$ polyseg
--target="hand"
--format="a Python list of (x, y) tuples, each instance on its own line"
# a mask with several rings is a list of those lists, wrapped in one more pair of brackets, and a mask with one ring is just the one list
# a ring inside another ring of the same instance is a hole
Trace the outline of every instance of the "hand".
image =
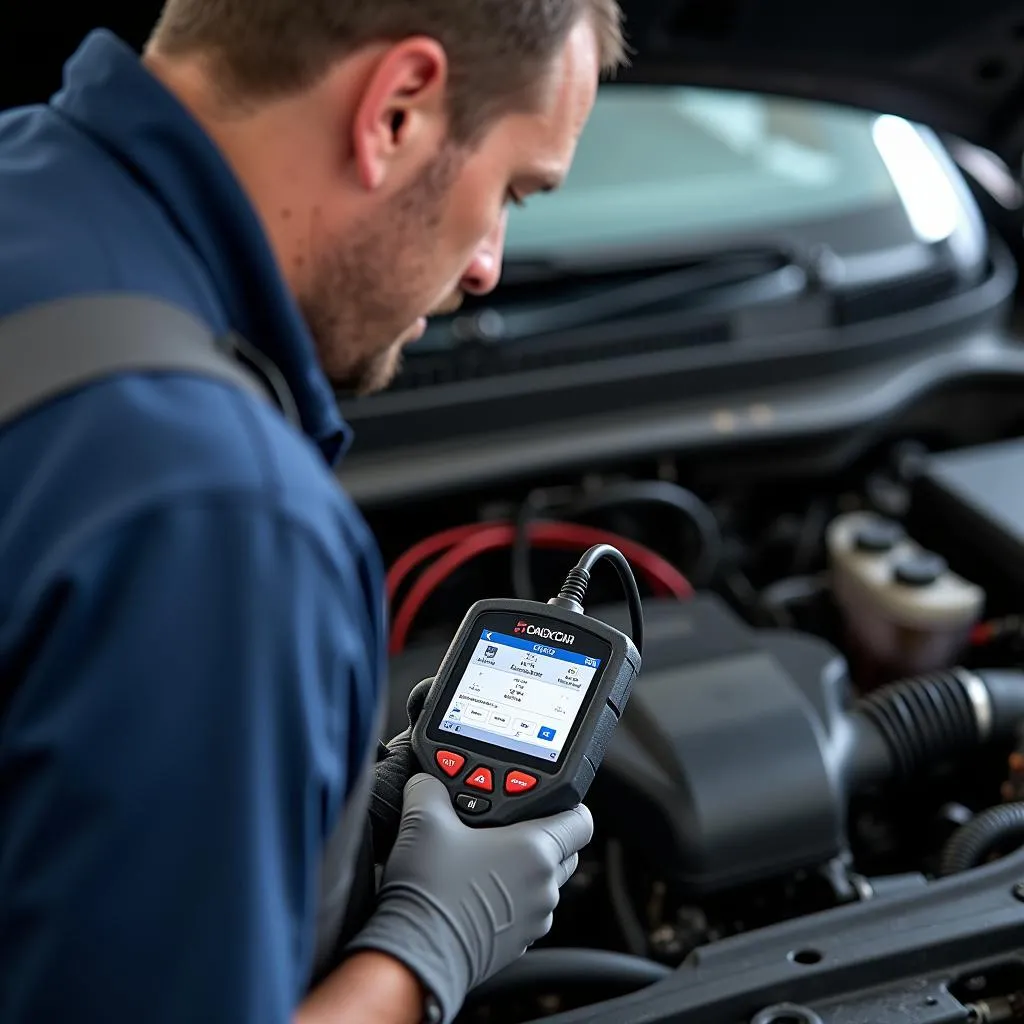
[(406, 785), (400, 832), (384, 872), (377, 910), (349, 951), (371, 949), (390, 954), (414, 972), (439, 1002), (446, 1022), (453, 1020), (468, 991), (518, 958), (527, 948), (550, 930), (561, 887), (577, 867), (579, 851), (593, 838), (593, 820), (585, 806), (547, 818), (498, 828), (475, 828), (465, 825), (456, 814), (445, 786), (437, 779), (421, 773)]
[(402, 813), (403, 791), (410, 778), (421, 769), (412, 750), (411, 741), (412, 731), (421, 713), (433, 681), (433, 677), (422, 680), (411, 690), (407, 703), (409, 726), (384, 747), (384, 755), (374, 767), (374, 776), (369, 809), (375, 862), (382, 863), (387, 860), (398, 834)]

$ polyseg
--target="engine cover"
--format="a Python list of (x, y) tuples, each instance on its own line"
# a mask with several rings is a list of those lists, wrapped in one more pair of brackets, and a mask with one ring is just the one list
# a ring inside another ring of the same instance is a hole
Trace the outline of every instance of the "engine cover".
[(852, 701), (844, 660), (828, 643), (800, 633), (751, 629), (714, 595), (701, 595), (686, 604), (655, 603), (645, 606), (648, 634), (643, 669), (588, 800), (602, 830), (616, 836), (676, 882), (701, 895), (821, 864), (845, 852), (847, 794), (844, 776), (854, 738), (848, 714)]

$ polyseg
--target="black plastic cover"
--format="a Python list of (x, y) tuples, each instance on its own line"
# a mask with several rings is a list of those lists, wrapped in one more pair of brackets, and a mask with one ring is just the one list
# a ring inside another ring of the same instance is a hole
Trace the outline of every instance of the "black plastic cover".
[(720, 941), (698, 950), (670, 977), (632, 995), (546, 1017), (545, 1024), (747, 1024), (768, 1008), (783, 1003), (806, 1007), (828, 1024), (966, 1024), (975, 1019), (950, 992), (959, 979), (972, 976), (991, 977), (987, 961), (1020, 955), (1024, 930), (1024, 850), (982, 868), (930, 885), (920, 876), (901, 877), (895, 888), (866, 900)]
[(948, 554), (951, 565), (967, 578), (985, 587), (990, 600), (989, 612), (1000, 599), (1007, 601), (1007, 610), (1016, 613), (1021, 609), (1020, 583), (1024, 576), (1024, 441), (1015, 439), (927, 456), (913, 485), (910, 523), (916, 537)]
[(657, 666), (648, 660), (605, 758), (605, 768), (590, 801), (598, 821), (628, 844), (633, 835), (645, 859), (698, 896), (827, 862), (847, 849), (845, 767), (854, 737), (847, 713), (849, 693), (843, 661), (829, 645), (813, 637), (777, 631), (751, 631), (716, 597), (702, 594), (679, 610), (673, 663)]

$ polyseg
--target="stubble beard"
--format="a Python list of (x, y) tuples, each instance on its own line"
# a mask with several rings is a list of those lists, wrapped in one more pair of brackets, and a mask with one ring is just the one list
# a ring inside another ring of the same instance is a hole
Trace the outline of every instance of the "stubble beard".
[(299, 304), (313, 338), (323, 370), (337, 391), (359, 397), (386, 388), (400, 370), (406, 335), (417, 318), (429, 311), (410, 308), (429, 280), (432, 243), (442, 223), (445, 206), (460, 165), (460, 156), (453, 148), (446, 148), (416, 181), (395, 197), (389, 208), (350, 228), (345, 237), (318, 248), (311, 284)]

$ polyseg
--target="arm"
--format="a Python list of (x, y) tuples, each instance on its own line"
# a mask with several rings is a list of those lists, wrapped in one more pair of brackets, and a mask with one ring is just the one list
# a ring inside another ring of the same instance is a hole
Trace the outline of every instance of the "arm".
[(399, 962), (383, 954), (367, 952), (354, 955), (329, 976), (304, 1002), (295, 1018), (294, 1024), (419, 1024), (423, 1019), (425, 992), (417, 978)]
[(291, 1019), (308, 983), (321, 848), (370, 736), (381, 672), (371, 625), (377, 597), (363, 592), (374, 575), (363, 564), (339, 565), (303, 529), (250, 496), (180, 502), (82, 538), (39, 592), (35, 607), (48, 615), (45, 637), (7, 712), (0, 778), (17, 781), (0, 813), (5, 849), (0, 887), (0, 935), (6, 934), (5, 982), (0, 983), (0, 1016), (9, 1021), (56, 1020), (111, 1024), (140, 1020), (160, 1024), (200, 1018), (224, 1024), (283, 1024)]

